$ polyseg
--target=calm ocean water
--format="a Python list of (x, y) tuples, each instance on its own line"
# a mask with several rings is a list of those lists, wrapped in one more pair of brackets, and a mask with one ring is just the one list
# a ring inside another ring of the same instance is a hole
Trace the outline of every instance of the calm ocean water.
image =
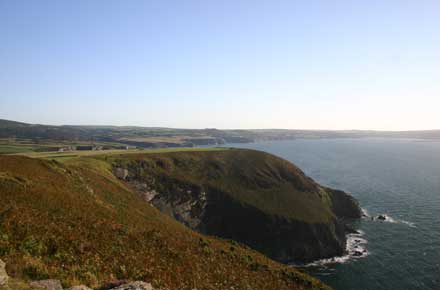
[(320, 140), (302, 140), (267, 142), (248, 144), (236, 144), (232, 146), (261, 150), (275, 154), (293, 162), (307, 174), (322, 184), (350, 192), (370, 215), (385, 214), (392, 218), (391, 222), (380, 222), (365, 218), (359, 222), (359, 227), (362, 231), (368, 255), (361, 258), (342, 259), (342, 263), (327, 264), (306, 268), (314, 275), (318, 277), (336, 290), (415, 290), (440, 289), (440, 142), (400, 139), (324, 139)]

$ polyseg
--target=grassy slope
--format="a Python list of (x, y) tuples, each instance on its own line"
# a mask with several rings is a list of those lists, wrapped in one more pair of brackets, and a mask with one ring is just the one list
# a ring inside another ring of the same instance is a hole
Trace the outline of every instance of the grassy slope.
[(278, 264), (251, 250), (230, 242), (204, 236), (190, 230), (151, 207), (117, 180), (110, 172), (109, 164), (96, 158), (84, 157), (71, 159), (64, 164), (54, 161), (15, 156), (0, 156), (0, 256), (7, 264), (7, 270), (14, 278), (25, 279), (58, 278), (66, 285), (84, 283), (94, 287), (115, 279), (139, 279), (151, 282), (156, 286), (172, 289), (258, 289), (288, 289), (325, 288), (321, 283), (291, 268)]
[(179, 152), (171, 152), (164, 154), (134, 154), (109, 157), (109, 161), (124, 167), (130, 166), (139, 168), (139, 163), (143, 164), (140, 174), (146, 176), (153, 176), (158, 180), (165, 179), (167, 184), (174, 180), (178, 183), (191, 183), (205, 188), (209, 186), (220, 189), (241, 202), (251, 205), (269, 214), (312, 223), (329, 223), (333, 217), (330, 207), (330, 201), (326, 192), (312, 180), (303, 174), (301, 170), (289, 162), (273, 155), (258, 151), (234, 149), (211, 152), (192, 151), (183, 153)]

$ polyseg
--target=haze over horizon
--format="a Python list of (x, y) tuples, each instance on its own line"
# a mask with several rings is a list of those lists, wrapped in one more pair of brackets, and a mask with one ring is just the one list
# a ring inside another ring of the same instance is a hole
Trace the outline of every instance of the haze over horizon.
[(86, 124), (64, 123), (54, 123), (50, 124), (46, 123), (31, 123), (18, 120), (0, 119), (1, 122), (2, 120), (29, 124), (36, 125), (59, 126), (71, 126), (110, 127), (129, 127), (152, 128), (177, 129), (180, 130), (201, 130), (205, 129), (230, 130), (288, 130), (321, 131), (361, 131), (368, 132), (366, 131), (379, 132), (411, 132), (434, 131), (440, 131), (440, 129), (424, 129), (402, 130), (386, 130), (364, 129), (337, 129), (315, 128), (288, 128), (277, 127), (269, 128), (233, 128), (235, 127), (227, 128), (205, 127), (201, 126), (197, 127), (177, 127), (155, 126), (142, 125), (130, 124), (117, 124), (119, 125), (111, 124)]
[(184, 128), (261, 128), (363, 130), (419, 130), (440, 129), (440, 33), (440, 2), (435, 0), (407, 1), (402, 0), (357, 2), (349, 1), (231, 1), (85, 1), (0, 1), (0, 119), (42, 124), (115, 125)]

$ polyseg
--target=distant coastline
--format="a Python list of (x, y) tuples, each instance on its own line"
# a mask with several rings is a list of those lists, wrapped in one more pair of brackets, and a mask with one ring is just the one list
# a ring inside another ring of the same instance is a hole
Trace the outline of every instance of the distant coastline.
[(28, 152), (39, 152), (95, 150), (119, 150), (141, 148), (164, 148), (210, 146), (215, 146), (229, 144), (251, 143), (265, 141), (273, 141), (303, 139), (366, 138), (385, 138), (416, 139), (424, 141), (440, 140), (440, 130), (408, 131), (379, 131), (345, 130), (336, 131), (328, 130), (304, 130), (282, 129), (251, 129), (245, 130), (239, 129), (221, 130), (213, 128), (201, 129), (184, 129), (126, 126), (87, 126), (67, 125), (57, 126), (25, 123), (0, 119), (0, 154)]

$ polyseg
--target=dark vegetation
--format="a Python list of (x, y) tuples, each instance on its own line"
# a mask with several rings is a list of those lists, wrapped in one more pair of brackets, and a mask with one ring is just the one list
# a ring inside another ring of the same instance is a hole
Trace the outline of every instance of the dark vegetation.
[[(0, 258), (7, 263), (7, 271), (14, 279), (25, 280), (52, 278), (61, 279), (64, 285), (85, 284), (97, 288), (111, 281), (125, 279), (150, 281), (154, 286), (166, 289), (328, 289), (320, 282), (293, 268), (275, 262), (239, 243), (202, 235), (193, 231), (144, 202), (139, 195), (113, 175), (111, 163), (127, 158), (128, 163), (145, 157), (111, 156), (73, 158), (61, 163), (54, 160), (32, 159), (28, 157), (0, 155)], [(177, 175), (176, 163), (183, 162), (203, 156), (188, 154), (183, 158), (172, 154), (168, 157), (150, 161), (164, 168), (171, 165), (170, 171)], [(279, 204), (274, 208), (265, 208), (268, 213), (280, 210), (292, 216), (303, 217), (302, 213), (297, 214)], [(252, 186), (265, 186), (256, 177), (248, 176), (245, 170), (241, 178)], [(259, 204), (262, 200), (245, 197), (247, 193), (238, 191), (236, 198), (244, 202)], [(326, 220), (328, 215), (317, 212), (312, 215), (316, 221)], [(218, 174), (222, 169), (213, 164), (212, 169), (206, 176)], [(185, 177), (191, 180), (196, 177), (191, 173)]]

